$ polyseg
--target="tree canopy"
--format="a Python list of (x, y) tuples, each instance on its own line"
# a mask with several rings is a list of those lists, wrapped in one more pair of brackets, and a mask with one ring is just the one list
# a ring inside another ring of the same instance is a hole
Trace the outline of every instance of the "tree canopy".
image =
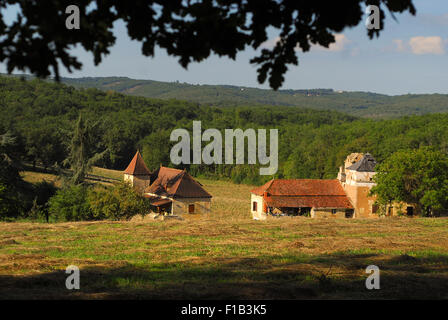
[[(179, 58), (179, 63), (186, 68), (192, 60), (199, 62), (214, 54), (235, 59), (237, 53), (249, 47), (257, 49), (268, 39), (268, 29), (273, 28), (278, 31), (279, 41), (271, 48), (263, 48), (258, 56), (254, 57), (250, 62), (258, 66), (258, 82), (263, 83), (268, 79), (270, 86), (275, 89), (281, 87), (288, 64), (298, 65), (297, 50), (308, 51), (312, 45), (328, 46), (335, 41), (334, 34), (340, 32), (345, 28), (358, 25), (364, 16), (363, 5), (378, 5), (380, 9), (380, 29), (366, 29), (370, 38), (379, 35), (384, 26), (385, 9), (392, 14), (407, 11), (412, 14), (416, 12), (411, 0), (351, 0), (343, 1), (249, 0), (204, 0), (200, 1), (178, 0), (125, 1), (119, 0), (52, 0), (40, 1), (0, 0), (0, 9), (17, 6), (18, 14), (15, 21), (7, 23), (4, 13), (0, 10), (0, 62), (6, 62), (9, 73), (16, 69), (27, 70), (40, 77), (55, 76), (58, 80), (60, 63), (70, 72), (74, 69), (81, 69), (82, 63), (69, 51), (76, 45), (80, 45), (87, 51), (92, 53), (95, 64), (99, 64), (116, 41), (113, 31), (113, 24), (121, 19), (126, 25), (129, 37), (142, 43), (141, 51), (144, 56), (153, 56), (156, 46), (165, 49), (168, 54)], [(80, 10), (80, 29), (67, 29), (65, 23), (67, 18), (66, 9), (70, 5), (77, 5)]]
[(424, 213), (431, 213), (435, 211), (448, 208), (448, 158), (446, 154), (431, 147), (422, 147), (418, 149), (397, 151), (393, 154), (377, 167), (377, 173), (374, 178), (377, 184), (371, 191), (377, 194), (379, 203), (389, 203), (396, 201), (413, 204), (422, 209)]
[[(296, 107), (270, 106), (248, 106), (216, 107), (176, 100), (161, 100), (128, 96), (112, 92), (105, 92), (94, 89), (83, 89), (79, 90), (60, 84), (38, 80), (24, 81), (9, 77), (0, 77), (0, 134), (10, 131), (17, 137), (22, 160), (29, 163), (44, 164), (41, 155), (33, 150), (47, 150), (48, 141), (52, 141), (53, 148), (62, 151), (47, 153), (45, 162), (63, 164), (60, 159), (72, 158), (79, 150), (79, 142), (74, 141), (76, 125), (81, 113), (83, 121), (83, 139), (88, 147), (83, 161), (93, 158), (94, 154), (103, 154), (97, 165), (111, 169), (124, 170), (137, 150), (141, 151), (148, 168), (154, 170), (162, 164), (166, 166), (175, 166), (169, 162), (172, 143), (169, 139), (171, 131), (176, 128), (192, 129), (192, 120), (201, 120), (203, 129), (215, 128), (223, 132), (226, 128), (250, 128), (279, 129), (279, 169), (276, 178), (335, 178), (340, 165), (350, 152), (370, 152), (380, 164), (397, 150), (418, 148), (424, 146), (432, 146), (448, 155), (448, 114), (440, 114), (406, 117), (399, 119), (377, 121), (362, 119), (336, 112), (315, 110)], [(258, 169), (251, 165), (201, 165), (177, 166), (186, 169), (192, 174), (220, 178), (231, 178), (235, 182), (259, 185), (272, 178), (258, 175)], [(27, 139), (31, 130), (47, 136), (39, 139)], [(97, 124), (95, 130), (84, 130), (85, 124)], [(71, 166), (77, 161), (69, 161), (64, 163)], [(45, 130), (50, 125), (52, 130)]]

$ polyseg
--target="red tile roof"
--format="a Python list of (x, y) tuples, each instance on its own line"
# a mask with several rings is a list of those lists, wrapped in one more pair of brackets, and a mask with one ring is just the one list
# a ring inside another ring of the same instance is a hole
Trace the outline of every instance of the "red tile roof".
[(166, 167), (160, 167), (154, 174), (155, 181), (143, 191), (146, 193), (156, 194), (161, 196), (185, 198), (210, 198), (212, 197), (208, 192), (203, 189), (202, 185), (198, 182), (185, 171)]
[(158, 206), (156, 207), (162, 206), (168, 204), (172, 202), (171, 200), (154, 196), (145, 196), (145, 198), (149, 199), (151, 205), (154, 206)]
[(255, 188), (251, 192), (260, 196), (263, 196), (268, 206), (277, 207), (303, 207), (326, 208), (353, 208), (342, 186), (338, 180), (298, 179), (273, 179), (262, 186)]
[(320, 179), (272, 179), (264, 185), (251, 190), (251, 192), (261, 196), (267, 191), (269, 195), (310, 196), (333, 195), (346, 196), (345, 192), (341, 185), (337, 179), (326, 180)]

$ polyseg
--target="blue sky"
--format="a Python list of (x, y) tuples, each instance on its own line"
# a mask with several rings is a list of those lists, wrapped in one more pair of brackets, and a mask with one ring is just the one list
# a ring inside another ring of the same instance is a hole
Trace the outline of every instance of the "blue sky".
[[(338, 42), (329, 49), (317, 47), (306, 53), (298, 52), (299, 66), (290, 66), (282, 89), (330, 88), (349, 91), (368, 91), (389, 94), (426, 93), (448, 93), (448, 0), (414, 0), (418, 15), (397, 14), (398, 22), (387, 16), (386, 25), (379, 38), (368, 40), (364, 22), (352, 29), (346, 29), (340, 34), (336, 35)], [(257, 52), (251, 49), (241, 52), (235, 60), (213, 56), (200, 63), (192, 63), (186, 71), (177, 62), (176, 58), (168, 56), (164, 50), (157, 50), (154, 58), (142, 56), (140, 48), (140, 43), (129, 40), (124, 24), (117, 23), (114, 30), (118, 40), (110, 53), (99, 66), (94, 66), (92, 56), (81, 49), (74, 49), (73, 53), (77, 55), (83, 64), (83, 69), (70, 74), (64, 70), (61, 75), (70, 77), (101, 76), (126, 76), (132, 78), (165, 81), (177, 81), (198, 84), (225, 84), (254, 87), (268, 88), (267, 84), (259, 85), (256, 79), (256, 68), (248, 62)], [(271, 39), (264, 45), (268, 46), (275, 42), (275, 32), (270, 32)], [(0, 71), (5, 72), (5, 66), (0, 63)]]

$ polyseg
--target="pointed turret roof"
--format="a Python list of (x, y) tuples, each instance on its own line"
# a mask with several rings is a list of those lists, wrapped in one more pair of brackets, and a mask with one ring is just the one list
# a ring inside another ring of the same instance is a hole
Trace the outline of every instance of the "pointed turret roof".
[(138, 150), (128, 166), (124, 171), (125, 174), (134, 175), (151, 175), (151, 173), (145, 164), (139, 151)]

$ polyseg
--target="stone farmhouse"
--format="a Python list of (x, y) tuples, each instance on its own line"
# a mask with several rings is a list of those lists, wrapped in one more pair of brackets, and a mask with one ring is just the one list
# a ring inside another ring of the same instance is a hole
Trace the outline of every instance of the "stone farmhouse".
[(190, 213), (189, 214), (210, 212), (212, 196), (204, 189), (202, 185), (184, 170), (175, 169), (161, 166), (156, 171), (152, 172), (147, 168), (138, 150), (128, 166), (124, 171), (124, 181), (128, 182), (148, 199), (154, 212), (179, 215), (178, 214)]
[[(375, 167), (377, 163), (371, 154), (353, 153), (346, 158), (344, 165), (340, 167), (337, 179), (274, 179), (261, 186), (251, 190), (251, 212), (254, 219), (263, 220), (269, 215), (303, 215), (313, 217), (330, 217), (365, 218), (378, 217), (378, 207), (375, 203), (376, 197), (368, 195), (375, 183), (373, 179), (375, 172)], [(414, 207), (405, 204), (397, 203), (386, 207), (386, 216), (396, 215), (400, 212), (410, 215), (414, 215)]]

